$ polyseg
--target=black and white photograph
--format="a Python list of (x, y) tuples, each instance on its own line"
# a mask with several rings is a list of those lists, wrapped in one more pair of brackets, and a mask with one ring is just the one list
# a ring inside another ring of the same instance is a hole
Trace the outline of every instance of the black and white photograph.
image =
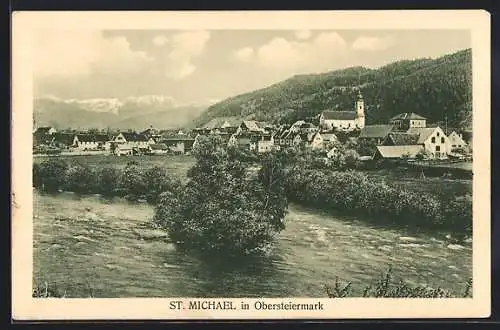
[[(20, 154), (13, 158), (13, 275), (24, 301), (61, 306), (72, 300), (103, 312), (102, 298), (119, 298), (132, 303), (127, 308), (146, 309), (147, 302), (133, 304), (134, 299), (164, 301), (156, 309), (162, 316), (242, 318), (275, 315), (322, 317), (350, 302), (356, 310), (332, 312), (329, 316), (388, 315), (396, 312), (438, 316), (437, 306), (454, 306), (450, 316), (460, 316), (459, 304), (469, 304), (463, 313), (489, 314), (489, 218), (489, 65), (489, 29), (489, 18), (484, 12), (470, 12), (470, 20), (450, 11), (449, 25), (426, 14), (393, 13), (394, 22), (372, 13), (331, 13), (337, 20), (311, 12), (298, 21), (283, 11), (273, 19), (273, 13), (231, 14), (173, 14), (168, 24), (157, 15), (131, 14), (140, 24), (117, 14), (75, 13), (21, 13), (14, 18), (13, 93), (13, 150)], [(57, 314), (58, 307), (34, 308), (32, 304), (23, 315)], [(375, 307), (359, 310), (365, 302)]]

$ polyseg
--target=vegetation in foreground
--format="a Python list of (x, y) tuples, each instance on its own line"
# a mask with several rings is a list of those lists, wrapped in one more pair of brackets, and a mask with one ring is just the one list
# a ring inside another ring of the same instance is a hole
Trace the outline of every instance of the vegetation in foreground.
[(223, 141), (218, 137), (206, 138), (199, 141), (193, 153), (197, 161), (188, 173), (189, 182), (175, 190), (163, 192), (156, 207), (154, 221), (167, 230), (172, 240), (181, 244), (185, 248), (206, 251), (218, 251), (227, 254), (246, 254), (260, 251), (272, 242), (275, 235), (285, 228), (283, 220), (287, 211), (288, 203), (285, 192), (285, 181), (283, 167), (279, 158), (272, 154), (261, 157), (259, 166), (252, 168), (240, 160), (237, 153), (223, 146)]
[[(405, 280), (394, 281), (394, 276), (390, 267), (386, 273), (381, 275), (380, 279), (373, 285), (366, 286), (363, 291), (362, 297), (367, 298), (461, 298), (459, 297), (468, 298), (472, 297), (472, 277), (464, 284), (464, 290), (460, 293), (456, 293), (440, 288), (434, 288), (423, 286), (411, 286)], [(325, 285), (325, 292), (329, 298), (342, 298), (353, 297), (352, 282), (342, 285), (337, 277), (333, 286)]]
[(470, 235), (472, 231), (472, 199), (465, 196), (458, 198), (452, 196), (446, 199), (442, 196), (426, 192), (412, 190), (407, 187), (396, 186), (381, 180), (377, 180), (361, 172), (350, 170), (346, 171), (318, 170), (295, 168), (288, 177), (287, 184), (288, 197), (293, 201), (303, 204), (320, 208), (364, 215), (373, 222), (386, 223), (392, 223), (419, 228), (434, 228), (444, 230), (449, 230), (462, 235)]
[[(423, 286), (412, 286), (402, 279), (396, 281), (390, 267), (374, 284), (364, 287), (362, 297), (367, 298), (472, 298), (472, 277), (464, 284), (464, 288), (462, 292), (454, 292), (440, 288), (434, 288)], [(62, 288), (58, 287), (57, 283), (50, 283), (46, 281), (34, 283), (32, 294), (33, 298), (66, 298), (66, 291)], [(358, 297), (354, 293), (351, 281), (346, 284), (341, 284), (338, 278), (335, 278), (334, 285), (330, 286), (325, 284), (324, 287), (326, 296), (330, 298), (341, 298)], [(85, 295), (90, 298), (95, 297), (92, 286), (88, 282)]]

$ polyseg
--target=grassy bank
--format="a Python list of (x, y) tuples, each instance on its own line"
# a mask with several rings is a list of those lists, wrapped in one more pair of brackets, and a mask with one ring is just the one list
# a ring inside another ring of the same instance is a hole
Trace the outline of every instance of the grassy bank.
[[(412, 185), (406, 185), (398, 184), (357, 171), (312, 170), (295, 168), (289, 172), (287, 187), (289, 199), (298, 203), (323, 209), (335, 210), (353, 214), (365, 215), (370, 221), (382, 224), (389, 223), (417, 228), (448, 230), (466, 237), (472, 233), (472, 199), (467, 195), (433, 193), (420, 189), (414, 189)], [(414, 185), (418, 187), (418, 182)]]
[(49, 192), (68, 191), (83, 194), (100, 194), (106, 197), (123, 197), (131, 201), (144, 200), (152, 204), (156, 203), (162, 192), (169, 191), (180, 185), (179, 175), (171, 175), (165, 167), (156, 165), (140, 163), (130, 160), (122, 167), (101, 164), (95, 165), (89, 165), (73, 159), (70, 161), (58, 158), (54, 158), (33, 164), (33, 186), (42, 191)]

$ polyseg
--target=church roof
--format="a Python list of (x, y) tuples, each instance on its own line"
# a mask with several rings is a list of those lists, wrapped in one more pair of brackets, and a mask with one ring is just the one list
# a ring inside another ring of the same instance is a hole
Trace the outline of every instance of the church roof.
[(357, 119), (357, 112), (355, 111), (323, 111), (323, 116), (325, 120), (353, 120)]

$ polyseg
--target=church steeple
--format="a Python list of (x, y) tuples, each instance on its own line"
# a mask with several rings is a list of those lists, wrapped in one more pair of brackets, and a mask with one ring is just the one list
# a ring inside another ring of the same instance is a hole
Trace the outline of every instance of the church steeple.
[(358, 93), (356, 102), (355, 107), (356, 105), (356, 110), (358, 118), (364, 117), (364, 102), (363, 97), (360, 90), (358, 90)]

